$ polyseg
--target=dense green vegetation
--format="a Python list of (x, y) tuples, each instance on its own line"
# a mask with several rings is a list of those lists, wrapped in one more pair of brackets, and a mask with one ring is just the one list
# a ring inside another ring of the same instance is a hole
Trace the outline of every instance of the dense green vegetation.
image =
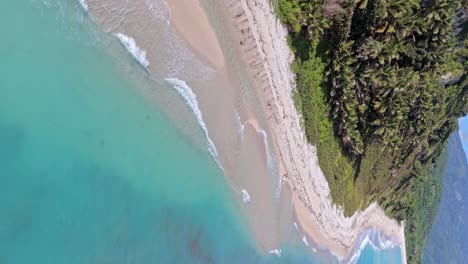
[(433, 167), (427, 166), (421, 176), (426, 179), (423, 181), (416, 181), (411, 191), (407, 192), (403, 194), (402, 204), (410, 207), (411, 211), (406, 220), (408, 226), (405, 233), (406, 239), (406, 247), (408, 255), (408, 263), (414, 263), (421, 262), (425, 246), (429, 237), (429, 235), (437, 214), (442, 195), (443, 185), (443, 180), (447, 159), (447, 151), (444, 149)]
[(390, 216), (406, 221), (407, 227), (408, 260), (412, 263), (421, 261), (422, 247), (427, 236), (434, 210), (441, 196), (441, 179), (435, 175), (443, 169), (440, 157), (449, 136), (457, 127), (456, 119), (468, 112), (467, 59), (466, 21), (455, 14), (468, 2), (460, 0), (278, 0), (276, 6), (279, 17), (290, 28), (290, 45), (297, 57), (292, 67), (296, 75), (298, 106), (302, 115), (308, 140), (317, 146), (320, 165), (329, 183), (334, 202), (342, 206), (348, 215), (374, 201), (378, 202)]

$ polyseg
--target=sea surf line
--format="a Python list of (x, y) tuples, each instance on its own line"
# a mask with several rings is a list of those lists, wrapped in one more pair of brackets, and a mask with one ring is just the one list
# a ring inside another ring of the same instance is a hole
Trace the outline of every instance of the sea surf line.
[[(166, 78), (165, 80), (184, 100), (185, 104), (189, 107), (191, 111), (194, 115), (196, 119), (198, 124), (206, 138), (208, 145), (208, 150), (220, 170), (225, 171), (219, 159), (218, 153), (215, 145), (211, 138), (210, 138), (208, 130), (205, 123), (195, 94), (185, 81), (175, 78)], [(121, 33), (114, 34), (120, 41), (130, 55), (151, 75), (148, 68), (150, 64), (146, 56), (146, 51), (142, 49), (138, 46), (133, 38)], [(151, 79), (161, 83), (160, 81), (155, 78), (151, 77)]]
[(166, 78), (165, 80), (171, 85), (184, 100), (186, 104), (191, 110), (195, 116), (198, 123), (205, 136), (208, 143), (208, 150), (212, 157), (215, 161), (220, 169), (224, 171), (223, 167), (219, 159), (217, 150), (214, 143), (209, 136), (209, 133), (205, 123), (197, 101), (196, 96), (193, 92), (191, 88), (187, 85), (185, 81), (174, 78)]

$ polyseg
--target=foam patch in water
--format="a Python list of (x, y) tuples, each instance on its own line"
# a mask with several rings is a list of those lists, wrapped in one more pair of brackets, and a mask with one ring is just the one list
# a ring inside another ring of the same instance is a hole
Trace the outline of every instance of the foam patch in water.
[(249, 193), (244, 189), (242, 190), (241, 191), (242, 199), (244, 203), (249, 203), (251, 200)]
[(279, 257), (281, 256), (281, 249), (273, 249), (275, 250), (270, 250), (268, 253), (276, 255)]

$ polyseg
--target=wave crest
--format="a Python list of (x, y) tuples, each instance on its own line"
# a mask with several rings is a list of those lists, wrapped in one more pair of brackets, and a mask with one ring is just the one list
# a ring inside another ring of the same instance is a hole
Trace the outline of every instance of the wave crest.
[(350, 259), (348, 263), (357, 263), (362, 252), (368, 244), (376, 251), (388, 249), (396, 247), (400, 247), (400, 245), (393, 240), (388, 238), (377, 230), (375, 229), (369, 229), (364, 232), (361, 236), (360, 242), (358, 247), (355, 252)]
[(149, 66), (149, 62), (146, 57), (146, 51), (142, 49), (137, 46), (135, 41), (133, 38), (121, 33), (118, 33), (114, 35), (117, 37), (134, 59), (138, 61), (138, 63), (142, 66), (147, 70)]
[(271, 153), (267, 135), (266, 131), (262, 129), (261, 128), (258, 132), (262, 135), (264, 143), (267, 160), (267, 166), (269, 169), (273, 174), (279, 181), (277, 186), (275, 186), (276, 190), (276, 198), (280, 198), (281, 188), (281, 179), (279, 175), (278, 174), (278, 170), (274, 156)]
[(88, 11), (88, 6), (85, 0), (79, 0), (80, 4), (85, 11)]
[(219, 160), (217, 151), (215, 146), (213, 142), (209, 136), (208, 130), (205, 123), (204, 123), (202, 114), (199, 108), (197, 99), (191, 88), (187, 85), (185, 81), (174, 78), (166, 78), (165, 80), (171, 85), (184, 100), (186, 104), (191, 110), (195, 116), (198, 123), (205, 136), (208, 143), (208, 150), (210, 154), (217, 164), (219, 168), (223, 171), (224, 170)]
[(235, 112), (235, 116), (236, 124), (238, 128), (238, 133), (242, 142), (244, 135), (245, 125), (242, 123), (241, 118), (238, 112), (236, 110)]

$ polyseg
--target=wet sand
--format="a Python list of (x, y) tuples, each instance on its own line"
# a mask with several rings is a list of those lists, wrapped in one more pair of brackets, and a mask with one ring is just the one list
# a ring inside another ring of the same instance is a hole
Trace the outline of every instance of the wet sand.
[(217, 69), (221, 69), (224, 65), (224, 56), (214, 31), (210, 25), (209, 21), (199, 1), (187, 0), (168, 0), (167, 2), (171, 11), (171, 22), (177, 30), (197, 53), (202, 59)]
[[(256, 120), (255, 111), (241, 100), (239, 91), (241, 84), (235, 79), (240, 76), (230, 67), (232, 63), (237, 63), (225, 57), (219, 43), (204, 11), (198, 1), (189, 0), (185, 1), (167, 0), (171, 10), (171, 24), (175, 25), (176, 29), (183, 37), (194, 52), (200, 55), (203, 60), (208, 61), (217, 73), (217, 86), (210, 90), (200, 89), (197, 94), (205, 110), (207, 122), (214, 134), (216, 146), (220, 149), (220, 156), (225, 169), (225, 173), (232, 186), (238, 194), (243, 188), (248, 192), (251, 198), (251, 202), (243, 206), (259, 245), (265, 252), (277, 247), (281, 240), (279, 235), (272, 231), (278, 228), (278, 217), (277, 200), (274, 196), (275, 192), (272, 186), (272, 176), (267, 164), (265, 152), (266, 148), (260, 126)], [(235, 120), (235, 113), (239, 113), (240, 121)], [(203, 38), (203, 42), (199, 42), (200, 36), (211, 36)], [(239, 126), (244, 126), (243, 131), (239, 132)], [(190, 11), (191, 16), (183, 16)], [(181, 29), (192, 28), (192, 30), (181, 30)], [(242, 76), (243, 79), (248, 79), (248, 76)]]
[[(198, 0), (179, 0), (161, 1), (134, 0), (131, 4), (123, 0), (89, 0), (88, 4), (90, 12), (104, 29), (113, 34), (123, 32), (136, 40), (137, 45), (146, 51), (149, 64), (149, 72), (161, 81), (169, 77), (182, 79), (191, 87), (196, 96), (211, 138), (216, 146), (227, 180), (239, 198), (238, 202), (248, 217), (249, 222), (261, 248), (267, 252), (277, 247), (284, 237), (281, 231), (286, 224), (291, 225), (294, 210), (301, 228), (314, 242), (325, 246), (340, 256), (349, 257), (354, 250), (359, 236), (367, 227), (375, 228), (404, 245), (404, 228), (384, 214), (376, 204), (350, 218), (345, 218), (340, 210), (331, 204), (328, 185), (319, 167), (314, 147), (307, 143), (291, 97), (294, 77), (289, 67), (293, 57), (286, 43), (286, 30), (277, 20), (266, 0), (235, 0), (215, 1), (220, 7), (217, 20), (229, 21), (228, 26), (213, 28), (209, 17)], [(185, 125), (191, 117), (180, 116), (185, 105), (169, 103), (177, 99), (173, 92), (168, 90), (155, 93), (155, 101), (177, 125), (197, 142), (201, 149), (206, 149), (203, 138), (195, 134), (193, 127)], [(276, 157), (280, 179), (268, 166), (262, 130), (266, 131), (272, 154)], [(252, 198), (250, 203), (242, 204), (241, 189), (246, 189)], [(284, 184), (282, 200), (277, 198), (275, 189), (281, 179)], [(231, 34), (235, 35), (234, 41), (226, 41)], [(169, 39), (168, 43), (161, 43), (160, 37)], [(236, 111), (240, 117), (240, 124), (236, 117)]]
[(293, 202), (296, 215), (302, 229), (317, 243), (329, 248), (333, 253), (346, 259), (350, 257), (356, 248), (360, 236), (366, 229), (373, 228), (378, 230), (385, 235), (394, 239), (402, 246), (402, 262), (406, 263), (404, 224), (387, 217), (382, 209), (376, 203), (372, 204), (362, 212), (357, 212), (351, 217), (345, 217), (341, 209), (332, 204), (328, 184), (319, 166), (315, 147), (308, 144), (300, 121), (300, 117), (295, 108), (292, 97), (294, 86), (294, 76), (290, 68), (293, 57), (287, 43), (287, 30), (278, 20), (268, 0), (225, 0), (230, 11), (233, 22), (238, 28), (240, 42), (243, 47), (246, 60), (255, 79), (263, 101), (263, 106), (269, 121), (269, 125), (274, 136), (280, 172), (285, 182), (290, 185), (293, 192)]
[[(267, 164), (263, 134), (259, 132), (265, 124), (257, 121), (255, 127), (244, 121), (257, 118), (257, 109), (259, 104), (255, 97), (256, 93), (253, 79), (247, 74), (237, 71), (233, 68), (245, 69), (237, 43), (232, 43), (232, 47), (221, 46), (213, 29), (210, 25), (207, 16), (198, 1), (181, 0), (161, 1), (135, 0), (128, 4), (125, 0), (88, 0), (89, 13), (95, 18), (100, 27), (112, 34), (122, 33), (134, 39), (137, 46), (146, 53), (149, 74), (159, 82), (165, 82), (164, 78), (175, 78), (185, 81), (195, 95), (210, 137), (216, 147), (226, 178), (233, 190), (238, 196), (237, 204), (244, 212), (259, 249), (263, 252), (267, 252), (277, 247), (281, 240), (280, 235), (273, 231), (278, 229), (278, 200), (275, 196), (275, 181)], [(203, 136), (194, 124), (193, 117), (181, 99), (167, 84), (167, 89), (154, 91), (148, 88), (149, 94), (178, 128), (199, 146), (201, 151), (207, 152), (207, 145)], [(241, 192), (245, 188), (252, 199), (249, 203), (243, 204)], [(240, 115), (240, 124), (237, 119), (236, 112)], [(240, 125), (245, 127), (241, 134)], [(250, 86), (252, 91), (246, 91)]]

